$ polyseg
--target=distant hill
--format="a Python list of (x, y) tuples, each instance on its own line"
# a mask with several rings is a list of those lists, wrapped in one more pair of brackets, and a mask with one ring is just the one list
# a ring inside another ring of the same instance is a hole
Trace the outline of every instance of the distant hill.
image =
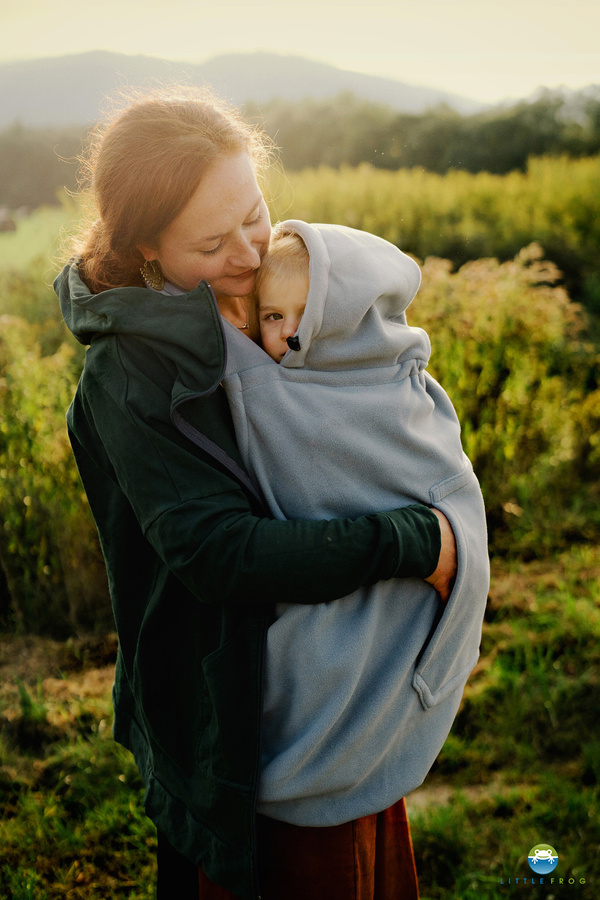
[(320, 99), (348, 91), (360, 98), (385, 104), (399, 111), (419, 113), (444, 102), (464, 115), (483, 109), (482, 103), (442, 91), (344, 70), (297, 56), (286, 56), (264, 52), (220, 55), (199, 64), (185, 64), (139, 55), (134, 56), (103, 51), (80, 54), (0, 64), (0, 130), (17, 122), (32, 127), (84, 124), (96, 120), (104, 96), (121, 86), (136, 86), (153, 79), (183, 81), (195, 84), (210, 83), (218, 93), (237, 104), (252, 101), (259, 104), (277, 98), (294, 101), (309, 97)]

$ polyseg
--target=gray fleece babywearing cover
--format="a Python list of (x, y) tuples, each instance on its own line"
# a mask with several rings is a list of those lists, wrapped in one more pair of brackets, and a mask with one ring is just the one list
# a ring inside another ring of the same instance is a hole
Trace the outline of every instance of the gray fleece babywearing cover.
[(228, 322), (224, 322), (228, 359), (224, 380), (242, 458), (276, 518), (354, 517), (419, 502), (440, 508), (450, 520), (457, 540), (458, 572), (451, 598), (443, 609), (434, 588), (419, 579), (396, 579), (380, 583), (328, 604), (286, 605), (284, 583), (276, 619), (268, 633), (263, 738), (263, 761), (258, 811), (298, 825), (333, 825), (385, 809), (422, 783), (449, 733), (467, 679), (477, 660), (489, 579), (485, 514), (479, 484), (461, 447), (459, 422), (448, 396), (426, 370), (431, 346), (424, 330), (407, 326), (405, 311), (421, 283), (418, 264), (393, 245), (373, 235), (345, 227), (288, 220), (277, 228), (299, 233), (309, 250), (309, 294), (297, 335), (300, 350), (288, 350), (280, 365)]

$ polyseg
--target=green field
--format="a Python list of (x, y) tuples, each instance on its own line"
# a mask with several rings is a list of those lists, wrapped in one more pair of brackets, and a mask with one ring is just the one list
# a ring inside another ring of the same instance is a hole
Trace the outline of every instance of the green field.
[[(408, 798), (423, 900), (492, 900), (520, 896), (593, 900), (600, 896), (600, 755), (598, 642), (600, 633), (600, 359), (597, 340), (600, 303), (600, 160), (533, 160), (528, 172), (499, 176), (360, 170), (312, 170), (270, 185), (273, 216), (340, 222), (378, 232), (424, 260), (422, 287), (409, 313), (409, 323), (427, 328), (433, 344), (431, 370), (448, 391), (462, 420), (464, 445), (480, 478), (489, 518), (493, 575), (480, 661), (469, 682), (454, 728), (425, 785)], [(83, 354), (62, 326), (51, 284), (59, 230), (77, 219), (73, 207), (43, 209), (20, 222), (16, 233), (0, 234), (0, 862), (0, 899), (153, 898), (155, 832), (143, 813), (143, 791), (130, 756), (112, 742), (110, 696), (115, 641), (95, 531), (66, 440), (64, 414), (81, 369)], [(533, 884), (526, 854), (536, 843), (552, 844), (560, 856), (553, 883)]]
[(72, 207), (66, 205), (62, 207), (45, 207), (28, 216), (17, 221), (17, 230), (0, 233), (0, 270), (13, 269), (24, 271), (37, 259), (41, 259), (48, 268), (48, 275), (52, 276), (53, 266), (59, 251), (59, 243), (68, 232), (73, 223), (77, 221), (77, 214)]

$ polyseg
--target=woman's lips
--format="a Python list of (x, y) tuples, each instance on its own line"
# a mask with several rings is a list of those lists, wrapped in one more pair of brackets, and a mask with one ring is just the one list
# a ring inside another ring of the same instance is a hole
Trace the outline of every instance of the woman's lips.
[(256, 270), (252, 269), (250, 269), (237, 275), (233, 275), (229, 277), (239, 280), (242, 280), (254, 275)]

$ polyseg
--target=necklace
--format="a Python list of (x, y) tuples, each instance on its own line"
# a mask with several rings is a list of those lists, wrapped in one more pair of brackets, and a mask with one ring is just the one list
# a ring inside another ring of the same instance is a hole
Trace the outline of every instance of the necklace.
[(239, 330), (247, 330), (249, 327), (249, 323), (247, 322), (240, 326), (237, 326)]

